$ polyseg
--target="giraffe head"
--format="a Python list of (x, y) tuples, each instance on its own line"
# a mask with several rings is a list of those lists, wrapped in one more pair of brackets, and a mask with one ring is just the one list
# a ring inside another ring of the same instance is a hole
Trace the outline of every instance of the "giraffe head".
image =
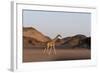
[(59, 33), (57, 36), (58, 38), (62, 38), (62, 37)]

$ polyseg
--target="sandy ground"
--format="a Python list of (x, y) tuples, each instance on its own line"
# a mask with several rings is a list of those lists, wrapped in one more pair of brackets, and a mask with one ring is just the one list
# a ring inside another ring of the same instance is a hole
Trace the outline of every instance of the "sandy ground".
[(29, 48), (23, 50), (23, 62), (33, 62), (46, 61), (55, 61), (68, 60), (78, 60), (83, 59), (81, 60), (86, 59), (90, 59), (91, 57), (91, 51), (89, 49), (81, 48), (76, 48), (70, 49), (72, 48), (66, 49), (59, 49), (55, 50), (57, 51), (56, 55), (53, 53), (51, 53), (51, 55), (46, 54), (48, 53), (43, 54), (43, 49), (27, 49)]

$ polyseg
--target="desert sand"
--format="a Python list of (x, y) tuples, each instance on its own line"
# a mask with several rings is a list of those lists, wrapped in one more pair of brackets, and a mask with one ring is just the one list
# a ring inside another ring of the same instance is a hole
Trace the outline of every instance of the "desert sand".
[(80, 60), (91, 59), (91, 50), (86, 48), (75, 48), (71, 49), (73, 48), (63, 49), (58, 49), (56, 50), (57, 52), (56, 56), (53, 52), (51, 55), (45, 54), (43, 54), (43, 48), (41, 49), (34, 49), (30, 48), (32, 49), (24, 48), (23, 51), (23, 62), (34, 62), (49, 61), (60, 61), (75, 60)]

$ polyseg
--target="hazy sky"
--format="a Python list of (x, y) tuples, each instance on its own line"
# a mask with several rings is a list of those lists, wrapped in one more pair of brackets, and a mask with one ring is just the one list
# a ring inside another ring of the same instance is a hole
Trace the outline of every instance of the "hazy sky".
[(82, 34), (88, 36), (90, 36), (91, 26), (91, 14), (89, 13), (83, 13), (67, 12), (58, 12), (42, 11), (37, 11), (27, 10), (23, 10), (23, 26), (26, 27), (33, 27), (35, 28), (44, 34), (51, 37), (52, 38), (56, 36), (57, 34), (61, 34), (63, 38), (64, 37), (71, 36), (77, 34)]

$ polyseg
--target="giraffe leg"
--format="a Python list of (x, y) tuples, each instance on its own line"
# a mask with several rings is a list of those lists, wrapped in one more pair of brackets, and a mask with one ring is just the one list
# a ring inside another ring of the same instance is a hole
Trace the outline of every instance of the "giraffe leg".
[(49, 52), (49, 46), (46, 50), (46, 54), (50, 53)]
[(49, 54), (49, 51), (50, 47), (48, 46), (47, 45), (46, 53)]
[(56, 56), (56, 51), (55, 46), (53, 46), (54, 53)]
[(50, 46), (48, 54), (50, 55), (52, 50), (52, 46), (51, 48)]
[(43, 54), (45, 54), (47, 48), (46, 47), (43, 51)]

